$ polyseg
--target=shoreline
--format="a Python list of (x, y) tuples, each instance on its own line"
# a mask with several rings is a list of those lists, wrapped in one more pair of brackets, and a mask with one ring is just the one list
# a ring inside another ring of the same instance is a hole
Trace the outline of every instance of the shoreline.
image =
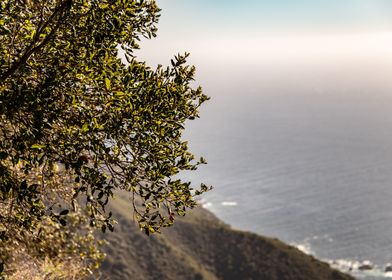
[(107, 256), (102, 265), (102, 273), (112, 280), (133, 278), (139, 280), (154, 279), (204, 279), (209, 280), (230, 279), (291, 280), (353, 280), (354, 278), (333, 268), (327, 263), (305, 254), (296, 248), (282, 242), (275, 238), (271, 238), (250, 232), (234, 229), (211, 212), (201, 207), (197, 207), (189, 212), (185, 217), (177, 218), (173, 226), (163, 230), (161, 234), (155, 234), (150, 237), (145, 236), (130, 219), (131, 213), (125, 198), (117, 197), (116, 202), (110, 206), (119, 223), (113, 234), (105, 235), (110, 245), (106, 247)]
[[(392, 279), (392, 267), (391, 263), (386, 263), (382, 266), (375, 264), (370, 260), (366, 259), (361, 260), (355, 259), (331, 259), (319, 257), (312, 249), (310, 244), (306, 243), (289, 242), (283, 241), (281, 242), (296, 248), (308, 256), (314, 257), (319, 260), (328, 263), (331, 267), (340, 271), (343, 273), (347, 273), (359, 279), (370, 279), (375, 280)], [(237, 207), (239, 202), (230, 200), (222, 200), (219, 204), (215, 204), (203, 198), (197, 203), (204, 209), (210, 212), (218, 219), (222, 221), (233, 229), (240, 231), (245, 231), (243, 229), (232, 226), (229, 222), (220, 217), (217, 209)], [(257, 235), (264, 236), (258, 232), (246, 229), (245, 230)], [(270, 236), (273, 240), (280, 237)]]

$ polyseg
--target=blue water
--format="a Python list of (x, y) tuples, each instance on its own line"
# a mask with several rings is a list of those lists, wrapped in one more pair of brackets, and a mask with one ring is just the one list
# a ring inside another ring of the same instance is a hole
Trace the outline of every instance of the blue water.
[[(254, 77), (250, 80), (231, 80), (230, 76), (222, 77), (215, 83), (208, 83), (204, 90), (214, 98), (201, 111), (201, 119), (189, 124), (185, 138), (190, 140), (192, 149), (196, 154), (205, 156), (209, 163), (196, 173), (186, 176), (196, 182), (202, 181), (214, 185), (215, 189), (203, 198), (204, 205), (233, 227), (275, 237), (295, 245), (324, 260), (336, 263), (343, 271), (349, 268), (343, 263), (353, 263), (355, 276), (365, 279), (383, 279), (387, 276), (383, 272), (385, 265), (392, 261), (392, 82), (367, 75), (368, 80), (355, 79), (355, 72), (351, 76), (350, 83), (338, 82), (327, 76), (320, 78), (320, 84), (308, 82), (311, 77), (309, 73), (279, 82), (279, 76), (271, 80)], [(376, 269), (362, 274), (354, 268), (364, 260), (372, 262)]]

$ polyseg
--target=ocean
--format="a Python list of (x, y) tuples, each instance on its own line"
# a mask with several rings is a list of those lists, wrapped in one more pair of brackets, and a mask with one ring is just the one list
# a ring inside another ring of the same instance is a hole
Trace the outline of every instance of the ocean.
[[(212, 98), (201, 110), (201, 118), (189, 123), (184, 138), (190, 141), (191, 150), (198, 156), (205, 156), (209, 164), (200, 168), (196, 173), (183, 175), (195, 183), (202, 182), (213, 185), (215, 189), (202, 197), (201, 204), (235, 228), (278, 238), (345, 271), (349, 271), (360, 279), (386, 279), (392, 275), (383, 271), (392, 260), (392, 58), (375, 54), (345, 59), (343, 57), (300, 63), (300, 58), (284, 63), (262, 63), (253, 61), (243, 64), (227, 61), (224, 68), (221, 61), (200, 63), (198, 81)], [(372, 269), (367, 271), (358, 270), (360, 265), (372, 263)]]

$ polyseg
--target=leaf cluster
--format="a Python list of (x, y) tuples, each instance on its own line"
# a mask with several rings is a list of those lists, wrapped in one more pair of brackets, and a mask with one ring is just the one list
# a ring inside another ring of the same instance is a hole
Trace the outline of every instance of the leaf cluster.
[[(208, 99), (199, 87), (191, 87), (196, 68), (185, 63), (189, 54), (175, 56), (170, 67), (153, 69), (138, 60), (133, 53), (142, 37), (149, 38), (156, 36), (159, 11), (155, 1), (141, 0), (32, 0), (26, 1), (3, 0), (0, 4), (0, 236), (3, 243), (15, 236), (21, 237), (19, 242), (39, 237), (38, 231), (53, 227), (48, 220), (56, 223), (65, 229), (72, 215), (77, 213), (86, 215), (90, 226), (113, 231), (114, 220), (105, 208), (117, 189), (127, 190), (130, 194), (135, 216), (141, 228), (148, 234), (156, 232), (163, 226), (172, 225), (175, 215), (185, 215), (187, 209), (195, 206), (195, 196), (209, 189), (205, 184), (195, 191), (189, 182), (184, 182), (176, 176), (183, 170), (195, 170), (199, 164), (205, 163), (204, 159), (196, 161), (181, 136), (186, 121), (198, 118), (198, 108)], [(129, 65), (124, 65), (118, 57), (119, 47), (124, 53)]]

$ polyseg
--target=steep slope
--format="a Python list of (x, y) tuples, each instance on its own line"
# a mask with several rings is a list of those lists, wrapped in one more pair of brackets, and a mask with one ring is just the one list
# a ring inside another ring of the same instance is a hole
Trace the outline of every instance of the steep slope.
[(330, 268), (328, 264), (321, 262), (310, 256), (304, 254), (295, 248), (287, 245), (278, 240), (259, 236), (255, 234), (234, 230), (224, 224), (209, 212), (201, 208), (193, 210), (191, 214), (177, 221), (174, 227), (164, 230), (162, 234), (148, 237), (141, 233), (131, 219), (131, 211), (125, 199), (118, 197), (111, 207), (119, 222), (114, 232), (106, 235), (110, 243), (106, 248), (107, 257), (102, 266), (103, 279), (133, 279), (137, 280), (154, 279), (230, 279), (237, 280), (241, 279), (274, 280), (316, 280), (320, 279), (343, 280), (353, 278)]

